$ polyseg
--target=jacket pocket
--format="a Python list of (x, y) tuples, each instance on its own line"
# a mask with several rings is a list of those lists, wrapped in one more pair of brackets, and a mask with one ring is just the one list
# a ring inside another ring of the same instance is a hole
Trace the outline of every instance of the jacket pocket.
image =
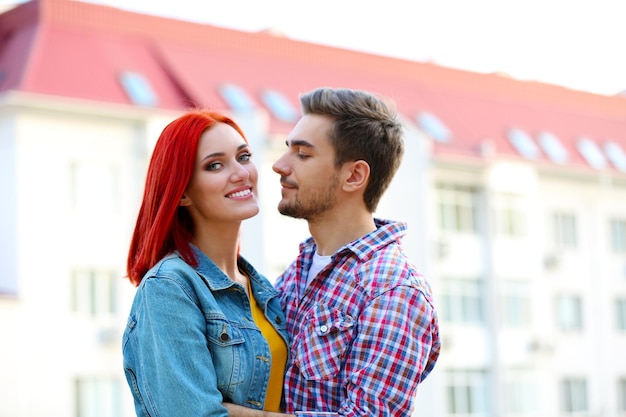
[(341, 369), (354, 334), (355, 328), (355, 321), (353, 317), (343, 312), (324, 305), (317, 305), (306, 315), (310, 318), (303, 326), (296, 339), (294, 360), (303, 376), (308, 380), (327, 380), (335, 378)]
[(208, 348), (211, 353), (212, 359), (216, 374), (218, 386), (222, 392), (224, 390), (228, 391), (245, 380), (246, 373), (243, 369), (244, 344), (245, 340), (242, 330), (231, 323), (223, 319), (207, 319), (207, 336)]

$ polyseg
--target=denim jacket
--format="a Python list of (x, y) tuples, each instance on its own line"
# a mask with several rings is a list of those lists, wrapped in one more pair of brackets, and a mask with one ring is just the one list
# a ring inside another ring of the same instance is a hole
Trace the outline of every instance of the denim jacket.
[[(258, 409), (263, 408), (271, 366), (271, 354), (268, 344), (252, 318), (249, 301), (242, 287), (231, 280), (207, 257), (194, 247), (198, 268), (193, 268), (176, 253), (169, 255), (156, 264), (144, 277), (136, 292), (122, 341), (124, 371), (134, 399), (136, 415), (141, 417), (228, 416), (227, 410), (221, 405), (223, 401)], [(253, 294), (268, 319), (288, 344), (284, 315), (280, 307), (276, 292), (269, 281), (261, 275), (246, 261), (240, 257), (237, 264), (249, 277)]]

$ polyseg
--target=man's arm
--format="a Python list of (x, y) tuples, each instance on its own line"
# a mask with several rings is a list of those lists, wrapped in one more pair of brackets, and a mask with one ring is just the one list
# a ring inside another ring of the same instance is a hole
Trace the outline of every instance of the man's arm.
[(253, 409), (242, 406), (229, 403), (222, 403), (227, 408), (229, 417), (295, 417), (295, 415), (279, 413)]
[(367, 413), (373, 415), (406, 416), (410, 415), (414, 397), (418, 385), (432, 369), (439, 353), (440, 346), (436, 313), (426, 296), (414, 287), (406, 286), (399, 286), (377, 297), (363, 310), (359, 319), (359, 333), (347, 358), (346, 366), (348, 380), (346, 385), (348, 401), (344, 402), (338, 414)]

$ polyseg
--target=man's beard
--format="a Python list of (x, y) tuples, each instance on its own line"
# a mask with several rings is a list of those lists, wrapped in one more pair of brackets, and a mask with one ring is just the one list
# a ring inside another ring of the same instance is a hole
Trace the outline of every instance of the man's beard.
[(311, 220), (316, 218), (333, 208), (337, 200), (335, 192), (339, 182), (337, 174), (331, 180), (330, 184), (324, 189), (317, 192), (316, 195), (310, 197), (305, 201), (298, 198), (297, 191), (295, 200), (291, 201), (281, 201), (278, 206), (278, 211), (282, 214), (290, 217)]

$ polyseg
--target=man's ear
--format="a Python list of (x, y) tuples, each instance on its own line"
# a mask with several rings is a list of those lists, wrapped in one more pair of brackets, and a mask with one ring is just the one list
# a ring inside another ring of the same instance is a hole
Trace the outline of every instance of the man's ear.
[(360, 189), (364, 190), (368, 182), (370, 173), (370, 168), (368, 163), (362, 160), (357, 160), (357, 161), (346, 163), (344, 166), (346, 179), (343, 184), (343, 189), (347, 191), (355, 191)]
[(179, 202), (179, 206), (187, 206), (191, 205), (191, 199), (187, 197), (184, 193)]

